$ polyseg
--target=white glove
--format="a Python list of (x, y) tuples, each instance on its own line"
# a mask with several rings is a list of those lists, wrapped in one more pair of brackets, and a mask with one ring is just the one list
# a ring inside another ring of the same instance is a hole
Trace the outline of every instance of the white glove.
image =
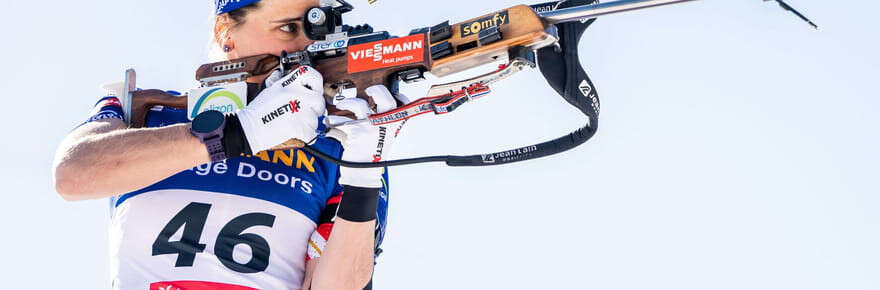
[(267, 87), (246, 107), (238, 111), (238, 117), (241, 123), (243, 131), (253, 153), (269, 149), (291, 139), (298, 139), (305, 142), (309, 142), (315, 138), (317, 134), (318, 119), (326, 110), (323, 95), (323, 76), (313, 68), (307, 66), (303, 66), (286, 76), (281, 77), (279, 71), (273, 72), (267, 79)]
[[(391, 152), (393, 144), (404, 122), (399, 122), (385, 125), (375, 126), (368, 121), (364, 121), (336, 127), (344, 136), (330, 134), (330, 136), (339, 139), (344, 148), (342, 159), (346, 161), (359, 162), (375, 162), (382, 161)], [(383, 168), (348, 168), (341, 165), (339, 184), (368, 188), (381, 188)], [(384, 85), (375, 85), (364, 90), (368, 96), (372, 97), (378, 108), (378, 113), (384, 113), (397, 107), (393, 96)], [(356, 98), (342, 100), (337, 103), (337, 108), (354, 112), (358, 119), (363, 119), (374, 112), (369, 107), (366, 101)], [(330, 119), (333, 124), (344, 120), (348, 122), (348, 118), (335, 116)], [(400, 100), (409, 100), (404, 97)]]

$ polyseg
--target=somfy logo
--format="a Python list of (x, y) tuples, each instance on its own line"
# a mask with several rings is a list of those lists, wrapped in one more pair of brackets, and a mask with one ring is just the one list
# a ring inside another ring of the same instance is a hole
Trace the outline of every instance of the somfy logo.
[(509, 15), (507, 10), (506, 10), (499, 13), (489, 16), (477, 19), (473, 21), (464, 23), (460, 25), (461, 35), (462, 38), (466, 37), (470, 35), (477, 34), (481, 31), (489, 28), (503, 25), (509, 23)]

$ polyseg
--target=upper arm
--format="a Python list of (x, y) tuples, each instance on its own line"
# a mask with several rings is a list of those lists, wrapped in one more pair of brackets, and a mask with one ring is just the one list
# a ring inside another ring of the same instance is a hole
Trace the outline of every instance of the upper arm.
[(78, 142), (84, 138), (95, 135), (125, 128), (124, 117), (121, 105), (117, 97), (111, 96), (107, 96), (100, 99), (95, 105), (88, 115), (86, 121), (75, 128), (66, 136), (59, 146), (55, 158), (55, 168), (62, 162), (65, 161), (68, 154)]
[(113, 96), (107, 96), (100, 99), (95, 105), (88, 115), (86, 121), (70, 132), (64, 141), (74, 140), (91, 135), (98, 134), (120, 129), (125, 128), (124, 117), (121, 104), (117, 98)]

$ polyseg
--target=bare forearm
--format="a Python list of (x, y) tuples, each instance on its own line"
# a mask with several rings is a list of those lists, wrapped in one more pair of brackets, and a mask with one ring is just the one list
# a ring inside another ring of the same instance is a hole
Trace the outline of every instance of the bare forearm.
[(82, 128), (85, 132), (74, 132), (59, 146), (54, 165), (56, 188), (65, 199), (76, 200), (103, 198), (143, 188), (181, 171), (210, 161), (207, 151), (201, 142), (189, 133), (188, 124), (179, 124), (161, 128), (117, 129), (118, 123), (93, 126), (103, 126), (112, 128)]
[(361, 222), (353, 222), (337, 218), (329, 239), (312, 277), (311, 289), (363, 289), (371, 279), (374, 262), (374, 239), (375, 221)]

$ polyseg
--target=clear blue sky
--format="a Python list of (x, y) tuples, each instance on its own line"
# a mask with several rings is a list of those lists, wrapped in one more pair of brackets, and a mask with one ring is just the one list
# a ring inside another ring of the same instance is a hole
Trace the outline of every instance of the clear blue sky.
[[(375, 277), (378, 289), (835, 289), (880, 289), (880, 187), (877, 182), (880, 160), (880, 95), (876, 89), (880, 68), (876, 1), (788, 0), (822, 27), (816, 31), (781, 9), (764, 1), (704, 1), (602, 18), (587, 32), (579, 49), (603, 101), (600, 132), (593, 141), (570, 152), (540, 160), (493, 168), (449, 168), (433, 164), (392, 169), (390, 225)], [(141, 87), (185, 90), (192, 86), (195, 67), (207, 61), (212, 5), (210, 1), (19, 1), (6, 3), (0, 11), (3, 64), (0, 81), (9, 105), (0, 117), (7, 136), (0, 146), (6, 155), (0, 169), (2, 233), (0, 248), (5, 250), (4, 288), (55, 288), (98, 289), (107, 287), (107, 201), (65, 203), (52, 189), (50, 167), (54, 151), (64, 134), (82, 121), (100, 94), (99, 84), (121, 80), (124, 66), (137, 68)], [(583, 119), (556, 96), (535, 71), (528, 71), (495, 86), (492, 94), (447, 117), (418, 119), (408, 124), (395, 149), (398, 156), (495, 151), (556, 137), (576, 128)], [(428, 1), (379, 0), (374, 6), (358, 0), (350, 24), (362, 22), (400, 34), (447, 20), (459, 21), (516, 3), (505, 1)], [(426, 84), (404, 90), (413, 97), (425, 92)]]

